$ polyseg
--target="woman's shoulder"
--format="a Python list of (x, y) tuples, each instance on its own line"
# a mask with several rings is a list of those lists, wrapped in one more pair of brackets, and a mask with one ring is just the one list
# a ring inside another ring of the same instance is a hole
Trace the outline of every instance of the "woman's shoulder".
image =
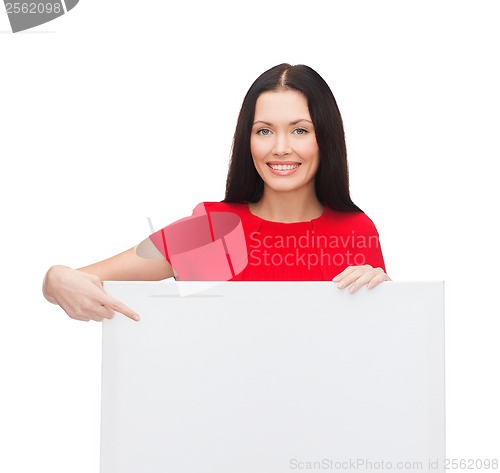
[(362, 211), (348, 212), (335, 210), (325, 207), (324, 220), (326, 224), (333, 227), (338, 231), (342, 229), (351, 232), (353, 231), (357, 233), (371, 233), (369, 234), (377, 233), (376, 227), (373, 221)]

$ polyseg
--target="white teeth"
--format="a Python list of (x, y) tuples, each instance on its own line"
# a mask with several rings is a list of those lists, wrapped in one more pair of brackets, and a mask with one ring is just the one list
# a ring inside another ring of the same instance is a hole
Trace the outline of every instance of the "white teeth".
[(296, 168), (300, 165), (299, 164), (287, 165), (273, 165), (269, 164), (270, 167), (275, 170), (281, 170), (279, 171), (286, 170), (291, 170)]

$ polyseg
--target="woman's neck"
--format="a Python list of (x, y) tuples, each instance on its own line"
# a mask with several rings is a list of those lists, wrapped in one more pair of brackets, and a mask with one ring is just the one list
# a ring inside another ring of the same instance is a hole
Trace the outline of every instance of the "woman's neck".
[(321, 216), (324, 210), (324, 206), (319, 202), (315, 194), (311, 194), (311, 192), (276, 192), (265, 188), (263, 196), (259, 202), (255, 203), (249, 204), (249, 208), (252, 214), (266, 220), (285, 223), (302, 222), (312, 220)]

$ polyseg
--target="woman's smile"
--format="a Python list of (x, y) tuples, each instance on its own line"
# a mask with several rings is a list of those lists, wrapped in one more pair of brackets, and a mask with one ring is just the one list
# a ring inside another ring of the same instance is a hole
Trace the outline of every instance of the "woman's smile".
[(287, 176), (292, 174), (296, 172), (301, 165), (301, 163), (293, 162), (276, 162), (274, 161), (266, 163), (269, 168), (273, 174), (281, 176)]

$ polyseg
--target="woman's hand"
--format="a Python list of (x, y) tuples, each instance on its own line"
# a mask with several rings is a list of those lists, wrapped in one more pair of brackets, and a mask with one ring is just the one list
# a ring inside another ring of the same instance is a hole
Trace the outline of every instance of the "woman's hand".
[(359, 288), (366, 284), (369, 290), (384, 281), (391, 281), (391, 278), (386, 274), (382, 268), (374, 268), (370, 265), (364, 265), (360, 266), (350, 266), (333, 278), (332, 281), (338, 283), (337, 286), (340, 290), (349, 286), (349, 292), (352, 293), (356, 292)]
[(113, 318), (115, 312), (118, 312), (138, 322), (139, 316), (124, 304), (106, 294), (103, 288), (101, 280), (96, 276), (80, 270), (76, 270), (65, 266), (52, 266), (46, 274), (43, 285), (43, 293), (47, 300), (60, 306), (71, 318), (82, 321), (100, 321)]

